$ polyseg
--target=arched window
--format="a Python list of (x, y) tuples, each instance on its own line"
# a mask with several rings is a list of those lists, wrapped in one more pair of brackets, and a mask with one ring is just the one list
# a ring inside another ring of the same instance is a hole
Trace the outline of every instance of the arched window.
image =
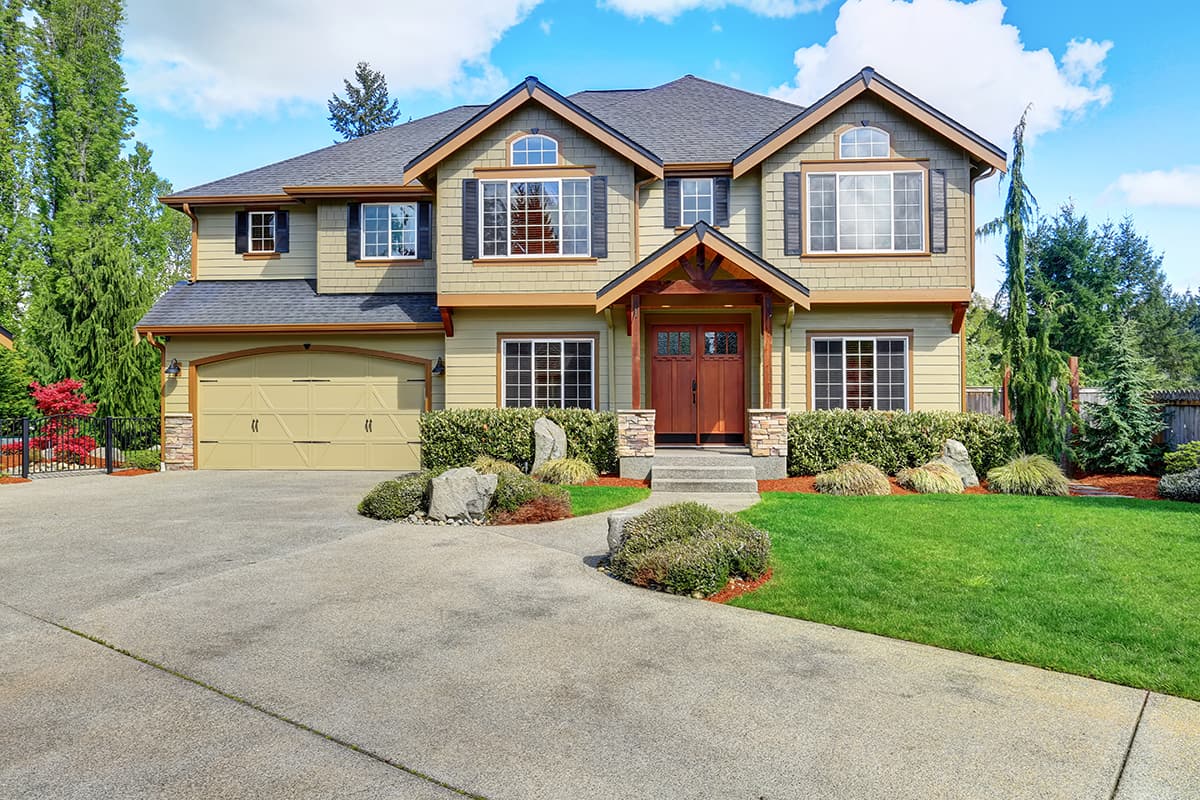
[(511, 166), (552, 165), (558, 163), (558, 143), (547, 135), (531, 134), (520, 137), (512, 143), (511, 152)]
[(840, 136), (840, 158), (887, 158), (890, 154), (890, 137), (887, 132), (877, 128), (867, 126), (850, 128)]

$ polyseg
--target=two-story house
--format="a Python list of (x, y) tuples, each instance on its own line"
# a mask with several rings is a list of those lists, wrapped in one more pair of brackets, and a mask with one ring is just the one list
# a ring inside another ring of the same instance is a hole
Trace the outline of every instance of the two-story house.
[(192, 219), (192, 279), (172, 287), (137, 326), (163, 354), (166, 461), (174, 468), (413, 468), (419, 461), (417, 417), (425, 409), (510, 406), (656, 409), (656, 437), (663, 443), (742, 443), (749, 409), (961, 410), (964, 406), (964, 316), (973, 288), (974, 186), (1005, 166), (1005, 152), (867, 67), (807, 109), (690, 76), (650, 89), (581, 92), (567, 98), (531, 77), (487, 106), (465, 106), (161, 198)]

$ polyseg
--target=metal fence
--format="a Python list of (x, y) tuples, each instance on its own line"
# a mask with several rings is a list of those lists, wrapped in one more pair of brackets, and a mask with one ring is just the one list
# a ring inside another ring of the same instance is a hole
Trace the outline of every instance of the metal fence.
[(159, 419), (155, 417), (108, 417), (61, 415), (46, 417), (0, 418), (0, 473), (27, 478), (49, 475), (104, 471), (110, 473), (125, 466), (128, 453), (158, 449), (160, 436)]

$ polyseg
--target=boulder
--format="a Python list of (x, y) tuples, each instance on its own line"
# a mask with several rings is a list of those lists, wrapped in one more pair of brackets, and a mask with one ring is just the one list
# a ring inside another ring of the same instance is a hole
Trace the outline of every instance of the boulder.
[(958, 475), (962, 479), (964, 487), (973, 487), (979, 485), (979, 480), (973, 466), (967, 450), (962, 442), (953, 439), (949, 439), (944, 443), (941, 457), (937, 460), (950, 466)]
[(567, 457), (567, 444), (565, 431), (558, 425), (546, 417), (541, 417), (533, 424), (534, 450), (534, 457), (531, 473), (535, 472), (547, 461)]
[(614, 555), (620, 545), (625, 526), (627, 522), (637, 516), (637, 512), (625, 511), (618, 511), (608, 516), (608, 533), (607, 537), (608, 549), (610, 555)]
[(439, 522), (454, 520), (483, 520), (497, 487), (498, 476), (491, 474), (483, 475), (468, 466), (447, 471), (431, 480), (428, 517)]

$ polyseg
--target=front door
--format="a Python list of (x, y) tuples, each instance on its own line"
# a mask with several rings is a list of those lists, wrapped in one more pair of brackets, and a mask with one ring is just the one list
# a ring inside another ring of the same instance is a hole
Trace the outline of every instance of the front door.
[(658, 442), (666, 443), (723, 443), (744, 441), (745, 397), (745, 326), (739, 323), (690, 325), (651, 325), (651, 404), (656, 410), (656, 430)]

